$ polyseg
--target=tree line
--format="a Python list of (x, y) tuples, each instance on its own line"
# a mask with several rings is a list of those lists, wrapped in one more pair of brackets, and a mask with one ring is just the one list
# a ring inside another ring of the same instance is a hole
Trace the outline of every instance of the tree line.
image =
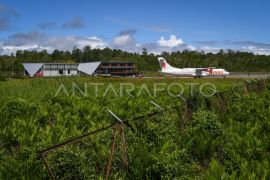
[(28, 62), (37, 63), (43, 62), (58, 63), (75, 63), (101, 61), (130, 61), (136, 63), (138, 72), (157, 72), (160, 68), (157, 60), (158, 55), (163, 57), (172, 65), (180, 68), (191, 67), (209, 67), (224, 68), (231, 72), (270, 72), (270, 56), (264, 55), (256, 55), (252, 53), (229, 50), (220, 50), (217, 54), (200, 51), (188, 51), (164, 52), (159, 55), (152, 54), (147, 52), (147, 49), (143, 49), (143, 53), (133, 53), (124, 51), (117, 49), (103, 48), (105, 49), (93, 49), (89, 46), (85, 46), (83, 49), (75, 48), (71, 51), (65, 51), (55, 50), (51, 53), (48, 53), (47, 50), (39, 51), (35, 51), (19, 50), (15, 53), (10, 55), (0, 55), (0, 75), (8, 77), (12, 76), (22, 76), (23, 72), (23, 68), (22, 63)]

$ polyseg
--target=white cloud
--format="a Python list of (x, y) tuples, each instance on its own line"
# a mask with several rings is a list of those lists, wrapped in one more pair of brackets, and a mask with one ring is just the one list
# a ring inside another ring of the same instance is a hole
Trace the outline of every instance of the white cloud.
[(244, 52), (249, 52), (254, 54), (265, 55), (270, 55), (270, 43), (265, 42), (247, 41), (232, 41), (228, 40), (225, 42), (229, 45), (231, 45), (236, 46), (236, 50)]
[(119, 49), (130, 52), (140, 52), (142, 48), (141, 48), (139, 44), (136, 43), (134, 36), (135, 33), (136, 35), (136, 30), (134, 29), (127, 29), (129, 30), (122, 31), (113, 39), (111, 45), (109, 47), (113, 49)]
[(201, 47), (197, 50), (203, 51), (207, 53), (211, 52), (212, 53), (218, 53), (220, 50), (220, 48), (205, 46)]
[(91, 46), (91, 48), (95, 49), (97, 48), (102, 49), (108, 46), (108, 44), (104, 41), (94, 36), (92, 37), (86, 37), (72, 36), (74, 35), (68, 36), (61, 36), (51, 37), (44, 35), (39, 34), (41, 33), (20, 33), (12, 36), (7, 40), (6, 41), (1, 43), (0, 46), (0, 53), (3, 54), (9, 54), (13, 52), (14, 53), (18, 50), (35, 50), (40, 51), (45, 49), (49, 52), (51, 52), (56, 49), (61, 50), (71, 50), (76, 46), (77, 48), (81, 48), (81, 49), (86, 46)]
[(1, 52), (0, 50), (0, 52), (3, 54), (9, 54), (14, 53), (18, 50), (33, 50), (38, 48), (38, 45), (22, 45), (18, 46), (12, 45), (6, 46), (0, 45)]
[(126, 46), (136, 46), (135, 38), (133, 37), (135, 33), (136, 35), (136, 30), (134, 29), (127, 29), (129, 30), (122, 31), (113, 39), (112, 44), (113, 47), (120, 48)]
[(132, 35), (126, 34), (118, 36), (113, 39), (113, 45), (116, 46), (124, 46), (129, 45), (134, 43), (134, 41), (133, 37), (130, 36)]
[[(64, 36), (50, 36), (39, 31), (32, 31), (24, 33), (16, 33), (12, 35), (6, 39), (1, 39), (0, 46), (0, 54), (7, 54), (14, 53), (18, 50), (33, 50), (40, 51), (45, 49), (51, 52), (56, 49), (61, 50), (67, 50), (71, 51), (75, 46), (81, 49), (86, 46), (91, 46), (92, 49), (102, 49), (106, 47), (114, 49), (120, 49), (125, 51), (132, 52), (141, 53), (143, 48), (147, 49), (148, 53), (160, 54), (164, 51), (169, 52), (173, 52), (186, 50), (195, 51), (200, 51), (216, 53), (220, 51), (221, 48), (216, 46), (222, 42), (212, 41), (195, 41), (198, 46), (199, 47), (195, 47), (189, 44), (184, 43), (184, 41), (180, 38), (178, 38), (174, 35), (170, 35), (170, 39), (166, 39), (162, 35), (159, 40), (153, 42), (143, 43), (137, 43), (135, 38), (136, 30), (134, 29), (127, 29), (129, 30), (122, 31), (117, 35), (113, 39), (111, 42), (108, 42), (103, 39), (96, 36), (87, 36), (85, 37), (72, 35)], [(233, 50), (238, 51), (246, 52), (250, 52), (256, 54), (261, 54), (270, 55), (270, 43), (264, 43), (249, 41), (231, 41), (227, 40), (222, 44), (226, 47), (229, 45), (234, 47)]]
[(183, 40), (181, 39), (176, 39), (178, 38), (174, 35), (171, 35), (169, 40), (164, 40), (166, 39), (162, 36), (160, 39), (160, 40), (157, 41), (159, 45), (163, 47), (167, 47), (171, 48), (184, 44)]
[(175, 35), (171, 35), (170, 38), (171, 39), (165, 40), (166, 39), (162, 36), (156, 43), (151, 43), (143, 44), (142, 47), (145, 47), (148, 51), (150, 53), (156, 54), (160, 54), (165, 51), (167, 52), (171, 52), (187, 50), (193, 51), (197, 49), (195, 47), (191, 45), (185, 44), (183, 40), (179, 38), (179, 40)]
[(196, 49), (197, 48), (191, 45), (187, 45), (187, 50), (195, 51)]
[[(110, 43), (96, 36), (87, 36), (85, 37), (72, 35), (64, 36), (50, 36), (42, 33), (38, 31), (34, 31), (25, 33), (18, 33), (14, 34), (7, 39), (0, 42), (0, 54), (7, 54), (14, 53), (18, 50), (33, 50), (40, 51), (45, 49), (51, 53), (56, 49), (61, 50), (67, 50), (71, 51), (75, 46), (81, 49), (86, 46), (91, 46), (92, 49), (102, 49), (108, 47), (114, 49), (120, 49), (125, 51), (132, 52), (141, 53), (143, 48), (147, 49), (148, 53), (160, 54), (165, 51), (168, 52), (173, 52), (186, 50), (195, 51), (200, 51), (216, 53), (222, 48), (207, 45), (203, 46), (195, 47), (189, 44), (184, 43), (184, 42), (181, 38), (177, 38), (175, 35), (171, 35), (169, 39), (165, 39), (163, 36), (155, 42), (144, 43), (136, 43), (134, 36), (136, 34), (136, 30), (130, 29), (131, 30), (121, 31)], [(247, 41), (237, 42), (238, 47), (233, 50), (247, 52), (251, 52), (255, 54), (261, 54), (270, 55), (270, 44), (264, 43), (258, 43)]]
[[(96, 37), (87, 37), (71, 36), (67, 36), (65, 37), (58, 37), (52, 38), (50, 39), (54, 41), (53, 45), (54, 44), (61, 46), (65, 45), (66, 47), (62, 50), (66, 49), (70, 49), (74, 47), (75, 46), (78, 48), (82, 48), (86, 46), (91, 46), (91, 48), (95, 49), (97, 48), (102, 49), (106, 47), (107, 45), (107, 43), (100, 39)], [(53, 43), (49, 43), (50, 46)], [(57, 48), (60, 49), (61, 49), (61, 47)]]
[(97, 40), (99, 41), (101, 41), (103, 40), (95, 36), (90, 36), (86, 38), (90, 39)]
[(263, 55), (270, 55), (270, 49), (268, 48), (263, 48), (255, 46), (249, 45), (251, 46), (243, 47), (242, 46), (242, 51), (249, 52), (256, 54)]
[(143, 48), (147, 48), (148, 53), (159, 54), (160, 54), (164, 51), (169, 52), (187, 50), (196, 50), (196, 48), (190, 45), (185, 44), (182, 39), (177, 39), (176, 35), (171, 35), (169, 40), (165, 40), (163, 36), (157, 42), (151, 43), (153, 42), (142, 44), (140, 44), (136, 43), (135, 38), (132, 36), (137, 32), (134, 30), (126, 30), (128, 31), (124, 31), (120, 32), (118, 36), (117, 36), (113, 39), (111, 47), (114, 48), (121, 49), (130, 52), (134, 52), (141, 53)]
[(18, 50), (35, 50), (40, 51), (45, 49), (51, 52), (56, 49), (61, 50), (72, 50), (75, 46), (81, 49), (86, 46), (90, 46), (94, 49), (102, 49), (106, 47), (114, 48), (119, 49), (126, 51), (131, 52), (141, 53), (143, 48), (146, 48), (149, 53), (159, 54), (164, 51), (171, 52), (176, 51), (191, 50), (195, 50), (196, 48), (190, 45), (186, 44), (180, 39), (173, 35), (171, 35), (170, 40), (165, 40), (162, 36), (159, 41), (152, 43), (148, 43), (142, 44), (136, 43), (134, 36), (137, 30), (131, 29), (130, 30), (122, 31), (113, 39), (111, 43), (99, 38), (95, 36), (82, 37), (78, 36), (71, 35), (67, 36), (49, 36), (44, 34), (37, 31), (25, 33), (17, 33), (11, 36), (5, 41), (1, 44), (0, 42), (0, 54), (9, 54), (12, 52), (14, 53)]

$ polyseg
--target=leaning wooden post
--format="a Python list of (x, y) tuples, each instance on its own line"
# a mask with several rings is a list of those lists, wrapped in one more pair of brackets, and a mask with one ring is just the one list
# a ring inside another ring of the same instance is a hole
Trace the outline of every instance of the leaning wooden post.
[(46, 157), (45, 153), (41, 153), (41, 156), (46, 166), (46, 167), (51, 179), (54, 180), (55, 180), (55, 177), (52, 171), (46, 158)]
[(121, 133), (120, 137), (122, 156), (123, 154), (123, 159), (125, 167), (126, 169), (128, 166), (128, 158), (126, 148), (126, 144), (124, 132), (124, 126), (122, 122), (121, 127)]
[(107, 111), (116, 119), (119, 124), (115, 127), (114, 133), (112, 137), (112, 142), (108, 165), (106, 171), (106, 175), (105, 179), (108, 180), (110, 173), (112, 164), (113, 156), (115, 148), (115, 141), (118, 134), (120, 133), (120, 143), (121, 141), (120, 147), (122, 152), (124, 164), (127, 169), (128, 163), (128, 159), (126, 149), (126, 145), (124, 131), (124, 124), (122, 120), (110, 110), (108, 109)]
[(110, 154), (108, 163), (106, 171), (106, 178), (104, 179), (108, 180), (112, 164), (112, 161), (115, 148), (115, 143), (116, 137), (119, 131), (119, 127), (117, 125), (114, 130), (113, 136), (112, 137), (112, 141)]
[(189, 104), (185, 98), (184, 98), (180, 95), (176, 96), (179, 97), (184, 103), (184, 108), (179, 110), (183, 110), (184, 112), (181, 116), (181, 121), (183, 122), (180, 122), (180, 128), (183, 129), (184, 129), (187, 122), (187, 119), (188, 121), (191, 117), (191, 112), (189, 108), (190, 108), (189, 105)]

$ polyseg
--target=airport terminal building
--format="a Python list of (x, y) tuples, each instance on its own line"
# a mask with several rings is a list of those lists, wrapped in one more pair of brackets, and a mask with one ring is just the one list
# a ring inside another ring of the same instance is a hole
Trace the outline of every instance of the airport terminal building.
[(77, 63), (23, 63), (24, 69), (24, 74), (25, 76), (36, 77), (47, 77), (68, 76), (88, 75), (113, 76), (130, 76), (135, 75), (137, 74), (136, 67), (135, 63), (131, 62), (117, 61), (108, 61), (106, 62), (99, 62)]

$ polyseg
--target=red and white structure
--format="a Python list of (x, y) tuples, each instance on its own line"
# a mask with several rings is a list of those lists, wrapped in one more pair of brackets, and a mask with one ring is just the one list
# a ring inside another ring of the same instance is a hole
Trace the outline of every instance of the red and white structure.
[(196, 77), (215, 76), (228, 76), (229, 74), (229, 72), (224, 69), (210, 68), (181, 68), (183, 69), (173, 67), (169, 64), (168, 64), (164, 58), (160, 57), (158, 59), (161, 69), (160, 73), (161, 72), (163, 74), (175, 76), (185, 76)]

